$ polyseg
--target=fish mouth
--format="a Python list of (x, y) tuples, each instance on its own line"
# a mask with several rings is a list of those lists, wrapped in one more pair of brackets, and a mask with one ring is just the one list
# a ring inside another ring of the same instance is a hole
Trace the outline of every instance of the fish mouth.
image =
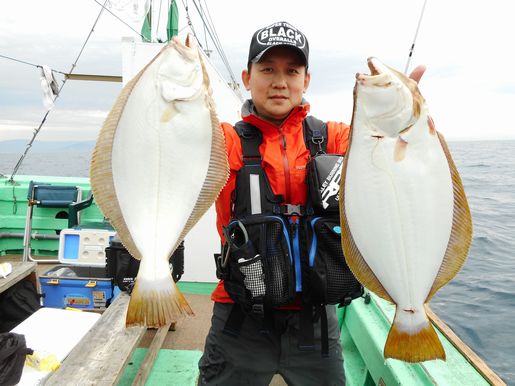
[(369, 68), (371, 73), (370, 75), (373, 76), (379, 75), (382, 73), (378, 65), (377, 60), (376, 58), (372, 57), (371, 57), (367, 59), (367, 64)]
[(363, 85), (383, 87), (387, 87), (391, 85), (391, 77), (386, 66), (381, 63), (377, 58), (373, 57), (369, 57), (367, 60), (367, 64), (370, 70), (370, 74), (362, 74), (360, 73), (356, 74), (356, 79), (359, 83)]
[(184, 44), (183, 44), (177, 36), (172, 37), (172, 42), (175, 48), (186, 60), (193, 61), (196, 59), (196, 50), (197, 46), (194, 38), (191, 34), (187, 34)]

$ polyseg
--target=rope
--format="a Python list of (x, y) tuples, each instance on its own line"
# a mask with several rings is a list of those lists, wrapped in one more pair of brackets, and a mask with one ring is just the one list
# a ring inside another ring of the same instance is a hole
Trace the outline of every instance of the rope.
[[(14, 61), (20, 63), (35, 67), (40, 68), (44, 67), (41, 65), (28, 62), (18, 59), (4, 55), (0, 54), (0, 57), (6, 59)], [(54, 72), (59, 73), (65, 75), (66, 75), (66, 73), (53, 69), (51, 69), (53, 73)]]
[(424, 0), (423, 6), (421, 12), (416, 30), (413, 42), (411, 46), (409, 54), (405, 69), (404, 74), (407, 74), (409, 66), (412, 56), (414, 50), (415, 44), (418, 34), (426, 6), (427, 0)]
[[(143, 35), (139, 32), (133, 28), (126, 22), (114, 13), (108, 8), (104, 5), (108, 2), (102, 4), (96, 0), (94, 0), (95, 2), (117, 19), (138, 35), (143, 38)], [(32, 63), (19, 59), (5, 55), (0, 54), (0, 58), (2, 58), (6, 59), (27, 65), (39, 68), (43, 68), (43, 65), (39, 64)], [(57, 73), (64, 75), (68, 75), (67, 73), (51, 68), (52, 72)]]
[(182, 0), (184, 8), (185, 8), (186, 14), (187, 23), (192, 32), (196, 39), (202, 49), (204, 49), (202, 45), (198, 36), (197, 35), (193, 26), (189, 12), (189, 8), (187, 2), (187, 0), (186, 1)]
[(126, 22), (118, 16), (105, 6), (105, 4), (108, 2), (106, 1), (103, 6), (100, 2), (99, 2), (96, 0), (94, 0), (95, 2), (117, 19), (125, 25), (143, 39), (144, 39), (144, 36), (139, 32), (133, 28)]
[[(203, 23), (207, 28), (208, 33), (213, 41), (218, 52), (223, 62), (227, 69), (232, 80), (233, 84), (237, 84), (235, 76), (229, 64), (229, 62), (223, 50), (219, 39), (209, 14), (209, 9), (208, 11), (208, 15), (204, 14), (203, 10), (201, 11), (195, 0), (193, 0), (193, 4), (194, 4), (201, 18)], [(206, 22), (205, 17), (210, 19)], [(206, 3), (205, 7), (208, 9)]]
[(0, 57), (7, 59), (8, 59), (21, 63), (29, 65), (36, 67), (38, 67), (38, 65), (34, 64), (24, 61), (10, 57), (3, 55), (0, 54)]
[(205, 50), (207, 56), (210, 57), (211, 50), (209, 49), (207, 35), (207, 28), (204, 24), (204, 31), (205, 47), (206, 47)]
[[(214, 26), (206, 2), (207, 15), (200, 2), (200, 10), (195, 0), (193, 2), (201, 18), (205, 28), (213, 41), (220, 56), (229, 73), (234, 85), (238, 84), (230, 66), (227, 58), (223, 50)], [(68, 73), (55, 70), (51, 71), (65, 75), (72, 74), (100, 18), (104, 10), (108, 12), (138, 35), (143, 38), (142, 34), (136, 30), (106, 7), (109, 0), (105, 0), (103, 5), (97, 0), (93, 0), (102, 7), (92, 27)], [(52, 108), (49, 108), (44, 115), (38, 127), (34, 130), (32, 138), (27, 144), (23, 153), (13, 169), (9, 180), (10, 184), (14, 182), (14, 178), (31, 148), (36, 138), (44, 124)], [(186, 11), (186, 15), (189, 27), (193, 33), (201, 48), (204, 49), (196, 32), (193, 26), (189, 12), (187, 1), (183, 0), (183, 5)], [(4, 55), (0, 55), (0, 57), (42, 69), (42, 65), (35, 64), (14, 58)], [(54, 100), (54, 103), (61, 94), (63, 88), (68, 79), (65, 77)], [(161, 8), (162, 0), (159, 4)]]
[[(15, 166), (8, 182), (14, 183), (14, 178), (19, 168), (23, 162), (27, 154), (31, 148), (33, 143), (40, 131), (45, 122), (47, 117), (52, 109), (52, 107), (47, 110), (44, 116), (37, 129), (34, 130), (33, 135), (31, 139), (27, 144), (24, 152), (20, 158)], [(83, 53), (84, 49), (92, 34), (98, 22), (108, 0), (106, 0), (95, 21), (86, 39), (83, 44), (77, 57), (73, 63), (69, 72), (69, 74), (73, 73), (78, 61)], [(64, 78), (63, 82), (60, 87), (54, 101), (59, 97), (64, 86), (66, 84), (67, 78)]]

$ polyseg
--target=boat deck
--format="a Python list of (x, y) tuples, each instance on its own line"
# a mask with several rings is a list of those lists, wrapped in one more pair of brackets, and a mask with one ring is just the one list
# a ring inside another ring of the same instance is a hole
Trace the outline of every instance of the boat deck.
[[(163, 343), (162, 348), (168, 349), (185, 350), (196, 350), (203, 351), (206, 336), (209, 330), (213, 304), (209, 295), (185, 294), (186, 299), (195, 313), (195, 317), (185, 317), (181, 318), (176, 322), (175, 331), (168, 332)], [(156, 329), (149, 329), (143, 337), (138, 346), (147, 348), (152, 341), (157, 331)]]
[[(185, 296), (195, 313), (195, 317), (187, 317), (181, 318), (176, 322), (175, 331), (169, 331), (163, 343), (162, 348), (167, 349), (190, 350), (198, 350), (203, 351), (206, 336), (210, 326), (210, 321), (213, 305), (209, 295), (203, 295), (184, 293)], [(137, 347), (148, 348), (156, 333), (157, 329), (148, 329)], [(38, 263), (36, 269), (37, 274), (42, 275), (58, 264), (46, 263)], [(7, 255), (0, 257), (0, 262), (13, 261), (21, 261), (21, 255)]]

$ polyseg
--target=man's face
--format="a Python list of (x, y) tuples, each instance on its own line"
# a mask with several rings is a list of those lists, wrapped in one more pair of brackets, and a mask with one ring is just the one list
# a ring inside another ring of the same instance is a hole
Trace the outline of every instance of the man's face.
[(242, 79), (246, 89), (250, 91), (254, 105), (259, 116), (264, 119), (279, 126), (294, 107), (301, 104), (303, 93), (309, 85), (310, 75), (307, 71), (299, 52), (293, 48), (283, 46), (279, 46), (270, 49), (266, 52), (258, 63), (253, 64), (250, 73), (245, 69), (242, 74)]

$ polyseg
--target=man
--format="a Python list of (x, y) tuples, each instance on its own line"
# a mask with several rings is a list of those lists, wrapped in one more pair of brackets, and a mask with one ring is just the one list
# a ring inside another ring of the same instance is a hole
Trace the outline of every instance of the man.
[[(309, 85), (311, 76), (308, 71), (309, 45), (303, 33), (287, 22), (278, 22), (256, 31), (251, 40), (247, 68), (242, 73), (243, 84), (251, 94), (251, 99), (246, 101), (242, 108), (243, 123), (259, 129), (259, 163), (252, 165), (252, 158), (245, 153), (249, 147), (243, 131), (222, 122), (230, 168), (230, 177), (216, 203), (217, 227), (223, 243), (227, 241), (227, 236), (236, 240), (235, 233), (228, 235), (227, 226), (231, 220), (237, 222), (256, 211), (266, 213), (260, 201), (252, 198), (253, 194), (267, 195), (262, 178), (256, 180), (259, 193), (253, 187), (245, 186), (251, 197), (247, 202), (248, 212), (242, 211), (241, 185), (244, 180), (238, 176), (245, 166), (260, 166), (266, 175), (266, 182), (281, 208), (304, 208), (307, 200), (306, 165), (310, 158), (310, 152), (305, 143), (303, 123), (309, 111), (309, 104), (302, 98)], [(274, 374), (279, 373), (289, 385), (344, 385), (345, 380), (337, 317), (334, 306), (327, 306), (327, 355), (322, 355), (321, 318), (313, 318), (313, 350), (299, 349), (303, 341), (301, 316), (303, 307), (302, 295), (298, 288), (292, 302), (280, 306), (267, 313), (246, 312), (244, 317), (235, 312), (241, 309), (232, 299), (239, 299), (238, 293), (229, 295), (229, 291), (235, 292), (233, 282), (221, 280), (211, 297), (215, 301), (211, 328), (206, 340), (204, 354), (199, 363), (200, 372), (199, 385), (268, 385)], [(343, 123), (327, 122), (326, 153), (344, 154), (348, 146), (349, 126)], [(245, 265), (260, 257), (256, 245), (250, 232), (244, 231), (244, 244), (239, 250), (252, 247), (242, 261)], [(425, 70), (418, 68), (416, 73), (417, 81)], [(298, 214), (281, 212), (286, 215)], [(251, 292), (259, 290), (254, 287)]]

